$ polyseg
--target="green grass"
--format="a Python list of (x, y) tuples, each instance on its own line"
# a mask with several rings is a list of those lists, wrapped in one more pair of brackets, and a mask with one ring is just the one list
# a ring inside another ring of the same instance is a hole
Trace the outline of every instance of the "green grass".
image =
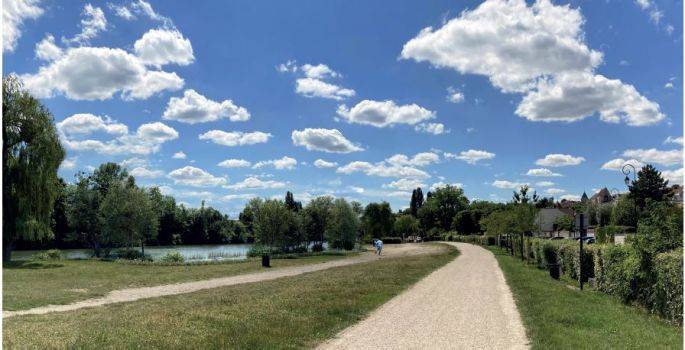
[(512, 291), (526, 328), (533, 349), (681, 349), (683, 343), (682, 328), (669, 324), (663, 320), (636, 307), (625, 305), (612, 296), (586, 288), (582, 291), (562, 281), (553, 280), (546, 271), (523, 263), (519, 258), (514, 258), (498, 248), (490, 247), (497, 258)]
[[(261, 270), (261, 259), (253, 258), (245, 261), (214, 264), (179, 266), (140, 265), (96, 260), (30, 261), (13, 262), (3, 264), (3, 310), (19, 310), (51, 304), (63, 304), (104, 295), (113, 290), (131, 287), (139, 287), (206, 279), (247, 273)], [(271, 263), (274, 268), (318, 263), (346, 257), (324, 255), (290, 259), (272, 259)]]
[(435, 269), (452, 260), (457, 254), (456, 249), (445, 246), (440, 254), (385, 259), (270, 281), (213, 289), (189, 294), (165, 297), (61, 313), (10, 318), (3, 321), (3, 345), (7, 348), (103, 348), (165, 348), (293, 349), (311, 347), (333, 336), (342, 329), (358, 321), (370, 312)]

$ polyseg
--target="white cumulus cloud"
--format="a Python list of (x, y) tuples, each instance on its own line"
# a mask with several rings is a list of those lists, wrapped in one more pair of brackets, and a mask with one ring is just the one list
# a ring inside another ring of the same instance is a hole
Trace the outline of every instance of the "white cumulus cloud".
[(547, 154), (544, 158), (536, 160), (535, 164), (542, 166), (556, 167), (569, 166), (573, 166), (578, 165), (584, 161), (586, 161), (584, 157), (568, 155), (569, 154)]
[(180, 184), (198, 187), (212, 187), (226, 184), (227, 180), (221, 177), (217, 177), (202, 169), (190, 166), (186, 166), (172, 171), (168, 174), (169, 178), (173, 179), (176, 184)]
[(529, 169), (527, 173), (526, 174), (527, 176), (548, 177), (558, 177), (563, 175), (556, 173), (546, 168), (536, 168), (534, 169)]
[(446, 152), (444, 156), (449, 159), (457, 159), (462, 160), (470, 164), (475, 164), (480, 161), (483, 160), (493, 159), (495, 156), (495, 154), (487, 151), (481, 150), (475, 150), (471, 149), (466, 151), (461, 151), (458, 155)]
[(251, 166), (251, 162), (241, 159), (227, 159), (217, 164), (219, 165), (218, 166), (226, 168), (240, 168), (249, 167)]
[(257, 162), (253, 167), (255, 169), (259, 169), (264, 167), (271, 166), (278, 170), (293, 170), (298, 163), (296, 159), (286, 156), (279, 159), (277, 159)]
[(83, 9), (82, 14), (82, 19), (80, 23), (81, 28), (81, 32), (72, 38), (71, 39), (63, 38), (62, 41), (66, 43), (86, 44), (107, 28), (107, 20), (101, 8), (92, 6), (91, 4), (86, 4)]
[(623, 156), (636, 159), (644, 163), (650, 163), (668, 166), (681, 164), (683, 160), (683, 153), (682, 149), (670, 150), (658, 150), (654, 148), (649, 149), (630, 149), (623, 152)]
[(336, 129), (310, 128), (306, 128), (303, 130), (294, 130), (291, 135), (294, 146), (303, 146), (308, 150), (321, 151), (331, 153), (348, 153), (362, 151), (363, 149), (344, 137), (340, 131)]
[(222, 186), (225, 188), (233, 190), (258, 189), (271, 189), (284, 188), (286, 185), (286, 183), (274, 180), (262, 180), (258, 178), (253, 176), (254, 177), (247, 177), (242, 181), (235, 184)]
[(349, 123), (369, 125), (381, 128), (395, 125), (396, 124), (406, 124), (413, 125), (431, 119), (435, 118), (435, 113), (416, 104), (398, 105), (393, 101), (389, 100), (384, 101), (364, 100), (353, 107), (349, 108), (344, 105), (338, 107), (337, 114), (344, 120)]
[(237, 106), (230, 100), (225, 100), (221, 102), (217, 102), (209, 99), (192, 89), (184, 90), (183, 97), (171, 97), (163, 114), (163, 119), (178, 121), (191, 124), (215, 121), (224, 118), (234, 121), (246, 121), (250, 119), (251, 115), (244, 107)]
[(273, 136), (269, 133), (265, 133), (260, 131), (248, 132), (243, 132), (237, 131), (229, 132), (218, 130), (211, 130), (199, 135), (199, 140), (208, 140), (220, 145), (229, 146), (231, 147), (236, 146), (250, 145), (262, 143), (265, 143)]
[(316, 159), (313, 164), (318, 168), (333, 168), (337, 166), (339, 164), (336, 162), (332, 162), (326, 161), (322, 159)]
[(194, 61), (193, 49), (190, 40), (184, 37), (178, 30), (164, 29), (152, 29), (147, 32), (139, 39), (134, 44), (134, 51), (144, 64), (159, 67), (163, 65), (171, 63), (181, 65), (188, 65)]
[(2, 6), (2, 30), (3, 52), (12, 52), (16, 49), (17, 42), (21, 35), (22, 26), (25, 21), (29, 19), (36, 19), (42, 15), (45, 11), (39, 5), (41, 1), (39, 0), (4, 0)]

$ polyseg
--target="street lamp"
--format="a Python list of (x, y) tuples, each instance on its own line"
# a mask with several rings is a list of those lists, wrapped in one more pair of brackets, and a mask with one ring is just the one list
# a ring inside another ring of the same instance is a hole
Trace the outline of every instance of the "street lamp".
[(633, 182), (635, 182), (636, 170), (636, 169), (632, 164), (628, 163), (625, 163), (622, 168), (622, 173), (627, 176), (625, 177), (624, 181), (627, 187), (631, 186), (630, 185), (630, 179), (628, 175), (632, 174), (630, 173), (632, 168)]

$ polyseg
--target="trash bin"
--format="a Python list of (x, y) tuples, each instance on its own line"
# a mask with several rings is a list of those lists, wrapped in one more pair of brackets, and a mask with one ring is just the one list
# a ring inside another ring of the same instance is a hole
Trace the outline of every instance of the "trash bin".
[(265, 254), (263, 255), (262, 256), (262, 267), (270, 267), (270, 255)]
[(560, 276), (560, 265), (558, 264), (548, 264), (549, 273), (551, 278), (558, 280)]

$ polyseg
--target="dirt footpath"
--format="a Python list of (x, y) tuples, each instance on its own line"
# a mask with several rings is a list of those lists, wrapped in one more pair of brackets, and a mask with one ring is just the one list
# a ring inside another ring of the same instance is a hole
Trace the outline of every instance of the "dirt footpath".
[(435, 271), (403, 293), (386, 303), (361, 322), (344, 330), (333, 339), (321, 345), (319, 349), (527, 349), (529, 342), (510, 290), (493, 254), (487, 250), (478, 246), (460, 243), (449, 243), (457, 246), (461, 253), (454, 261)]
[(94, 298), (63, 305), (51, 305), (16, 311), (3, 311), (3, 318), (23, 315), (40, 314), (55, 312), (63, 312), (115, 303), (135, 301), (142, 299), (195, 292), (206, 289), (270, 280), (338, 267), (368, 262), (378, 259), (391, 258), (423, 254), (435, 253), (441, 251), (440, 246), (425, 244), (404, 244), (400, 245), (386, 245), (383, 250), (383, 255), (379, 257), (369, 251), (353, 257), (346, 258), (315, 264), (273, 269), (261, 272), (197, 281), (147, 287), (123, 289), (113, 291), (102, 297)]

